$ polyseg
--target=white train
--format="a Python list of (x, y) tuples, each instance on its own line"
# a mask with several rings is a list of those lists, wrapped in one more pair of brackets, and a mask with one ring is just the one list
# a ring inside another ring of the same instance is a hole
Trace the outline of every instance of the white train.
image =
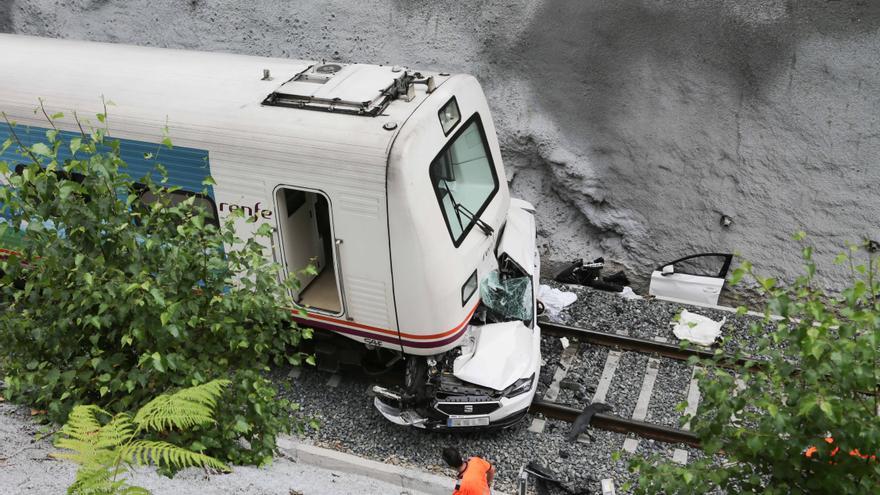
[[(406, 385), (398, 391), (376, 387), (376, 408), (391, 421), (427, 428), (505, 426), (523, 417), (534, 395), (541, 361), (535, 297), (539, 267), (532, 205), (510, 198), (494, 126), (484, 94), (474, 77), (386, 66), (316, 62), (0, 35), (0, 47), (8, 73), (0, 79), (0, 109), (18, 124), (25, 143), (42, 138), (47, 122), (34, 110), (41, 98), (49, 111), (92, 115), (101, 112), (101, 95), (113, 101), (111, 135), (121, 141), (123, 156), (135, 174), (150, 169), (142, 153), (155, 150), (167, 121), (176, 148), (159, 157), (174, 183), (195, 194), (208, 174), (217, 182), (202, 201), (221, 218), (239, 208), (258, 222), (237, 224), (243, 235), (265, 221), (275, 228), (274, 245), (266, 249), (292, 277), (313, 259), (319, 274), (301, 278), (302, 288), (291, 296), (307, 313), (300, 323), (327, 331), (317, 343), (318, 360), (328, 366), (348, 361), (378, 372), (405, 357)], [(75, 122), (62, 122), (63, 131), (75, 132)], [(10, 149), (0, 160), (18, 160)], [(1, 143), (9, 129), (0, 129)]]

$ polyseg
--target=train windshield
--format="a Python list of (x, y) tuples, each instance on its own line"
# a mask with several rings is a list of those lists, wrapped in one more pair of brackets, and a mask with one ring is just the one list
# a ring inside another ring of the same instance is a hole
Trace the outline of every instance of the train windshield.
[(429, 172), (449, 232), (455, 246), (459, 246), (470, 230), (476, 225), (489, 235), (493, 229), (479, 218), (499, 188), (498, 179), (479, 116), (475, 114), (453, 137), (431, 164)]

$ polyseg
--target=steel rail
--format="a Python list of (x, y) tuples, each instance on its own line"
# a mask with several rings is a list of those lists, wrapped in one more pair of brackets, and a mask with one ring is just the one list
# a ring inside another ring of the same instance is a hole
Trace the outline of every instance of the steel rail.
[[(565, 325), (542, 320), (538, 324), (544, 334), (577, 339), (579, 341), (609, 347), (615, 347), (626, 350), (643, 353), (651, 353), (677, 360), (686, 361), (691, 357), (696, 357), (702, 359), (714, 359), (716, 355), (715, 351), (697, 348), (684, 348), (674, 344), (625, 335), (603, 332)], [(720, 364), (728, 366), (735, 364), (742, 367), (750, 363), (752, 368), (757, 369), (761, 368), (761, 360), (756, 358), (738, 357), (726, 354), (726, 359), (721, 359)]]
[[(590, 425), (602, 429), (622, 433), (633, 433), (642, 437), (673, 444), (685, 444), (697, 448), (701, 448), (699, 439), (696, 435), (689, 431), (657, 425), (635, 420), (622, 418), (618, 416), (600, 413), (595, 413), (591, 419)], [(573, 423), (582, 411), (572, 407), (538, 399), (532, 402), (529, 412), (542, 414), (547, 417)]]

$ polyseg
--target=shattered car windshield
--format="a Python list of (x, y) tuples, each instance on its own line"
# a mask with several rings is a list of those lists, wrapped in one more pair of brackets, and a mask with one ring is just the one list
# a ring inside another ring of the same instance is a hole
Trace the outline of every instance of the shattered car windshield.
[(478, 219), (498, 189), (498, 181), (485, 136), (479, 117), (475, 115), (450, 141), (430, 165), (430, 176), (448, 229), (456, 248), (474, 225), (478, 223)]

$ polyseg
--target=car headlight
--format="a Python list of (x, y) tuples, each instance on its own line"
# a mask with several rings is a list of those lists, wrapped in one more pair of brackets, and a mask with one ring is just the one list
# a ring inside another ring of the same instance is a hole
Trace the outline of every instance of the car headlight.
[(507, 388), (503, 392), (504, 397), (509, 398), (515, 397), (519, 395), (523, 394), (531, 390), (535, 376), (534, 372), (530, 377), (526, 378), (519, 379)]

